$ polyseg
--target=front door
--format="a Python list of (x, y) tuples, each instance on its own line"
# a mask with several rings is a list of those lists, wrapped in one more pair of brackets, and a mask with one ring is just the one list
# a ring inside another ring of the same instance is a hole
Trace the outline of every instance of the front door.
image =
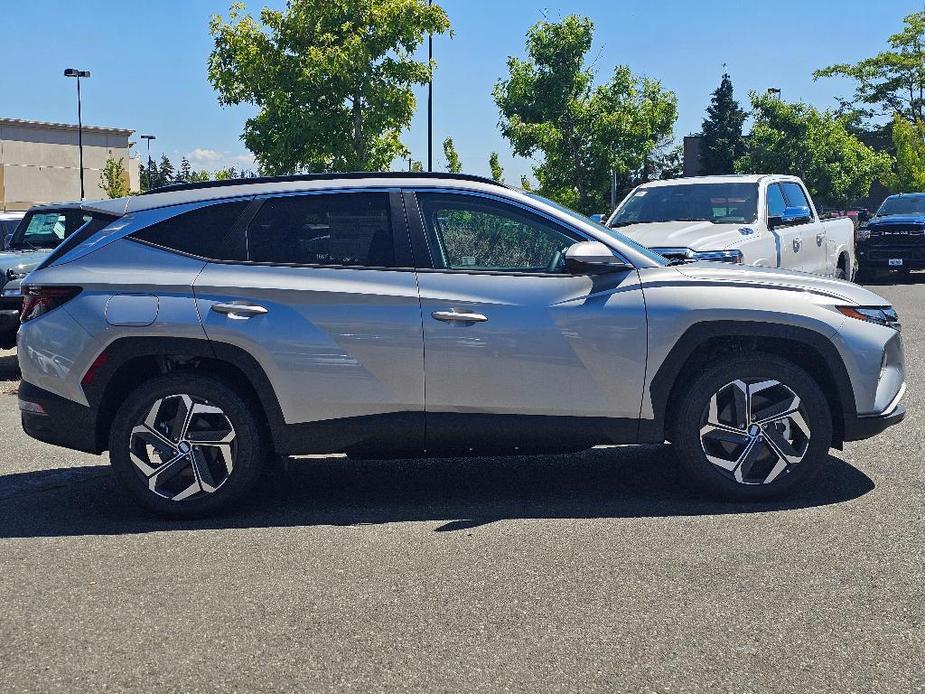
[(424, 324), (427, 427), (427, 447), (432, 451), (483, 452), (501, 450), (519, 453), (560, 444), (563, 449), (578, 447), (594, 436), (625, 442), (638, 425), (647, 349), (645, 308), (636, 270), (597, 275), (575, 275), (565, 272), (564, 253), (573, 242), (585, 239), (573, 229), (507, 201), (477, 194), (423, 192), (406, 196), (413, 220), (421, 220), (432, 267), (420, 269), (418, 276)]
[(773, 228), (771, 226), (771, 219), (775, 217), (780, 218), (788, 206), (780, 184), (774, 182), (768, 186), (766, 196), (766, 209), (768, 228), (776, 242), (780, 269), (803, 270), (803, 239), (800, 227), (794, 226), (779, 225)]
[(811, 218), (808, 222), (794, 226), (794, 231), (798, 232), (802, 240), (802, 259), (803, 271), (814, 274), (823, 275), (830, 275), (834, 273), (834, 264), (830, 264), (830, 254), (828, 250), (825, 227), (816, 217), (810, 204), (806, 193), (799, 183), (791, 181), (780, 184), (789, 208), (803, 208), (807, 210)]
[(420, 306), (399, 192), (393, 194), (399, 209), (391, 208), (389, 192), (331, 192), (266, 198), (246, 227), (246, 262), (209, 263), (194, 284), (197, 302), (207, 336), (218, 345), (226, 343), (245, 349), (262, 366), (280, 403), (291, 452), (323, 452), (362, 449), (368, 454), (386, 453), (376, 447), (398, 441), (412, 454), (423, 451), (423, 347)]

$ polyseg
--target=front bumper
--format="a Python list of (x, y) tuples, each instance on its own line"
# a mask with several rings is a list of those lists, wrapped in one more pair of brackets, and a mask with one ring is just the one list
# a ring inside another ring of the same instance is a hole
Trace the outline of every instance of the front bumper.
[(846, 422), (844, 441), (857, 441), (870, 438), (899, 423), (904, 419), (906, 412), (902, 405), (898, 405), (893, 411), (888, 414), (860, 417), (855, 417)]
[[(18, 398), (20, 403), (22, 426), (26, 434), (40, 441), (70, 449), (96, 454), (103, 452), (97, 442), (96, 429), (96, 412), (92, 409), (54, 394), (24, 381), (19, 386)], [(45, 413), (41, 414), (36, 412), (36, 405)]]

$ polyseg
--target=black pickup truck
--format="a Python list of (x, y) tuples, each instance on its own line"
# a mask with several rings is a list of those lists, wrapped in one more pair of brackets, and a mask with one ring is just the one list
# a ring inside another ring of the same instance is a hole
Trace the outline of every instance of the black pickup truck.
[(904, 193), (887, 197), (873, 217), (856, 231), (856, 254), (859, 272), (867, 275), (887, 271), (907, 272), (918, 269), (925, 269), (925, 193)]

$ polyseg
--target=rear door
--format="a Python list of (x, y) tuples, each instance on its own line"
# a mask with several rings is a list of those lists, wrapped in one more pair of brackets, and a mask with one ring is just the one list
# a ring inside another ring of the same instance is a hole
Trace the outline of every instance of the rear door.
[(777, 183), (768, 184), (766, 195), (766, 212), (768, 223), (768, 229), (773, 236), (777, 246), (778, 266), (786, 269), (803, 270), (803, 242), (801, 233), (798, 227), (790, 226), (779, 226), (771, 228), (771, 218), (782, 216), (787, 205), (781, 185)]
[(206, 334), (212, 341), (242, 347), (262, 365), (276, 394), (295, 449), (301, 452), (322, 452), (374, 447), (397, 439), (410, 454), (422, 451), (424, 391), (421, 313), (400, 193), (381, 191), (331, 191), (269, 197), (255, 202), (242, 224), (243, 260), (208, 264), (194, 285)]
[(780, 184), (789, 208), (804, 208), (809, 211), (810, 221), (793, 227), (794, 232), (798, 233), (801, 240), (802, 267), (803, 271), (820, 275), (829, 275), (833, 273), (833, 268), (828, 250), (825, 227), (817, 217), (809, 201), (808, 195), (801, 184), (793, 181), (788, 181)]
[(639, 416), (647, 347), (645, 308), (637, 272), (632, 268), (602, 275), (572, 274), (565, 271), (563, 253), (573, 242), (586, 239), (569, 227), (505, 199), (460, 191), (422, 191), (408, 197), (412, 231), (416, 257), (430, 255), (431, 267), (418, 270), (426, 345), (427, 450), (457, 452), (528, 451), (533, 448), (579, 446), (590, 437), (593, 442), (634, 440)]

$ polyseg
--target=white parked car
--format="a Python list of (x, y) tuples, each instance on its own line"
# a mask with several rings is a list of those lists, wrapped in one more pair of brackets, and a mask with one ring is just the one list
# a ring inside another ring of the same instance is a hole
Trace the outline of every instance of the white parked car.
[(819, 275), (851, 279), (854, 266), (854, 224), (849, 218), (822, 221), (803, 182), (798, 177), (779, 175), (725, 175), (687, 178), (650, 182), (639, 186), (627, 196), (607, 221), (607, 226), (618, 229), (624, 234), (670, 259), (710, 260), (803, 271)]

